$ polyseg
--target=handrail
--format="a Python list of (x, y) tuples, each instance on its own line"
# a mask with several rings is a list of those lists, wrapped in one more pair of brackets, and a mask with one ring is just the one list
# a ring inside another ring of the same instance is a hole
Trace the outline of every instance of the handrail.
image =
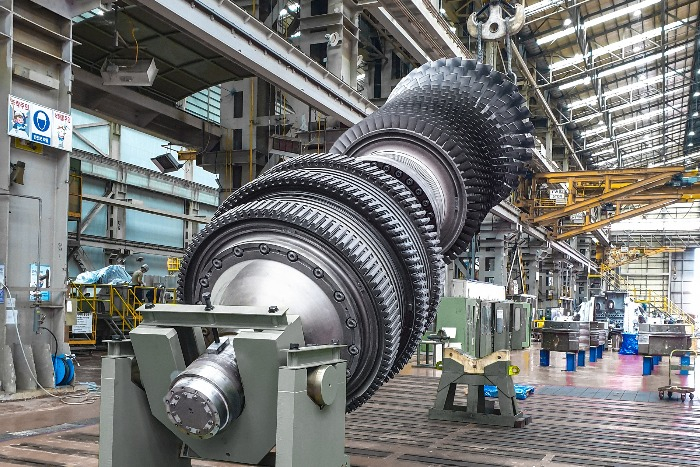
[(627, 280), (607, 265), (601, 265), (601, 272), (607, 283), (615, 289), (622, 291), (627, 291), (630, 297), (635, 301), (652, 305), (668, 317), (677, 317), (687, 324), (695, 326), (695, 320), (693, 316), (683, 311), (677, 304), (661, 293), (647, 289), (638, 290), (636, 286), (632, 284), (628, 284)]

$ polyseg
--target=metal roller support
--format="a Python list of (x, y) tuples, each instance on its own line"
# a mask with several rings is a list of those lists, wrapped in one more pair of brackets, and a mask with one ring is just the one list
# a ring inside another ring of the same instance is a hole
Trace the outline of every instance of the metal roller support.
[(204, 439), (214, 436), (240, 415), (245, 405), (245, 399), (233, 347), (227, 339), (218, 344), (212, 344), (216, 351), (209, 351), (198, 358), (173, 380), (170, 390), (164, 399), (168, 419), (180, 429), (188, 435)]
[[(347, 362), (347, 411), (357, 408), (408, 362), (428, 324), (433, 321), (441, 291), (445, 257), (450, 259), (465, 249), (487, 212), (511, 192), (533, 145), (528, 111), (515, 86), (489, 67), (470, 60), (448, 59), (426, 64), (403, 78), (383, 108), (345, 132), (329, 154), (306, 155), (284, 162), (232, 194), (219, 209), (211, 223), (196, 236), (183, 259), (178, 292), (183, 303), (202, 303), (204, 293), (210, 293), (213, 305), (282, 305), (301, 318), (306, 344), (327, 344), (336, 341), (346, 346), (342, 356)], [(317, 403), (327, 396), (316, 395)]]

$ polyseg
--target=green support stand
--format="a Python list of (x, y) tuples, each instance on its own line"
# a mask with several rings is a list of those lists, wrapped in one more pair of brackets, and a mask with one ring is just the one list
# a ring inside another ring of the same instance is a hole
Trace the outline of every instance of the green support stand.
[[(447, 349), (443, 361), (443, 370), (434, 407), (429, 410), (429, 418), (433, 420), (442, 420), (511, 427), (524, 427), (531, 421), (531, 417), (525, 415), (518, 409), (513, 381), (511, 375), (511, 367), (509, 359), (509, 352), (505, 351), (496, 352), (482, 359), (475, 359), (464, 354), (455, 349)], [(495, 401), (487, 400), (484, 393), (484, 385), (497, 385), (499, 407), (495, 408)], [(466, 406), (455, 404), (455, 395), (459, 384), (468, 386)]]

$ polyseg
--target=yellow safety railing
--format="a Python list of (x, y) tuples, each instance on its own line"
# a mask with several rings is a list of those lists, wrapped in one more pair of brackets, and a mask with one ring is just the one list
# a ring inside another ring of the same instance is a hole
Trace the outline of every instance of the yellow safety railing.
[(603, 278), (611, 288), (621, 291), (627, 291), (629, 297), (636, 302), (649, 304), (667, 316), (682, 320), (686, 324), (695, 326), (695, 320), (693, 316), (685, 312), (675, 303), (666, 296), (659, 292), (640, 288), (629, 282), (622, 276), (606, 265), (601, 265), (601, 271)]
[(181, 258), (177, 257), (169, 257), (166, 264), (167, 270), (169, 275), (173, 275), (179, 271), (181, 264)]
[(121, 329), (122, 333), (127, 333), (138, 325), (142, 320), (141, 313), (137, 310), (146, 302), (141, 297), (147, 296), (160, 298), (166, 292), (170, 292), (172, 297), (167, 303), (176, 303), (176, 289), (164, 289), (157, 287), (141, 287), (119, 286), (104, 284), (78, 284), (70, 283), (70, 297), (76, 304), (76, 313), (92, 313), (92, 332), (87, 339), (79, 338), (71, 332), (71, 337), (68, 342), (72, 345), (96, 345), (98, 313), (103, 312), (113, 318), (119, 318), (115, 324)]

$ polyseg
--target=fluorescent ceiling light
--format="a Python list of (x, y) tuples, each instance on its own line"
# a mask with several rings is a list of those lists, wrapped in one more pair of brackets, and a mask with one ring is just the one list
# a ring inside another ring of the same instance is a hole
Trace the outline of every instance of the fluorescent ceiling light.
[(590, 156), (594, 157), (599, 156), (607, 154), (611, 154), (614, 153), (614, 148), (610, 148), (608, 149), (594, 153)]
[[(591, 19), (582, 24), (581, 27), (584, 30), (609, 21), (618, 18), (618, 17), (630, 14), (637, 10), (659, 3), (662, 0), (646, 0), (637, 4), (603, 15)], [(576, 29), (572, 27), (541, 38), (536, 41), (538, 45), (550, 43), (574, 33)]]
[(569, 18), (566, 18), (563, 23), (565, 27), (566, 26), (569, 26), (572, 22), (573, 21)]
[(685, 45), (670, 49), (664, 53), (658, 53), (645, 57), (639, 59), (629, 63), (613, 68), (600, 72), (598, 76), (602, 78), (603, 77), (619, 73), (620, 72), (632, 68), (636, 68), (640, 66), (657, 60), (663, 56), (667, 56), (674, 55), (675, 53), (688, 49)]
[(526, 16), (530, 16), (541, 12), (554, 7), (565, 4), (565, 0), (543, 0), (528, 6), (524, 10)]
[(608, 137), (605, 137), (601, 139), (592, 143), (588, 144), (585, 145), (585, 149), (593, 149), (607, 144), (612, 140)]
[(537, 44), (540, 45), (553, 42), (561, 38), (565, 37), (574, 33), (576, 29), (575, 27), (569, 27), (569, 28), (562, 30), (544, 37), (537, 39)]
[(616, 137), (618, 141), (624, 138), (628, 138), (642, 134), (647, 133), (652, 130), (663, 127), (664, 125), (671, 126), (677, 123), (679, 123), (684, 119), (681, 117), (675, 117), (664, 122), (660, 122), (649, 125), (643, 126), (636, 129), (620, 133), (616, 132)]
[(594, 135), (605, 132), (607, 129), (607, 127), (600, 127), (600, 126), (582, 132), (581, 135), (585, 138), (590, 137), (588, 136)]
[(577, 101), (571, 103), (566, 105), (567, 109), (572, 110), (574, 110), (578, 108), (589, 106), (593, 104), (597, 103), (597, 96), (592, 96), (585, 99)]
[(694, 92), (693, 96), (695, 97), (699, 97), (700, 95), (700, 91), (695, 91), (697, 92)]
[[(594, 59), (608, 53), (638, 44), (661, 35), (662, 31), (661, 27), (618, 41), (602, 47), (592, 50), (591, 54)], [(581, 62), (583, 58), (582, 54), (577, 54), (573, 57), (550, 64), (550, 71), (555, 71), (575, 65)], [(695, 21), (696, 17), (694, 16), (684, 20), (671, 23), (665, 28), (666, 32), (676, 29), (692, 21)], [(638, 52), (642, 50), (642, 46), (637, 46), (633, 51)]]
[(573, 120), (573, 122), (578, 123), (578, 122), (587, 121), (598, 116), (602, 115), (602, 112), (595, 112), (595, 113), (579, 117)]
[(606, 110), (610, 112), (614, 112), (638, 105), (641, 105), (647, 103), (652, 102), (661, 98), (665, 96), (666, 97), (680, 92), (685, 89), (679, 88), (678, 89), (666, 92), (665, 94), (658, 94), (650, 96), (644, 98), (631, 101), (627, 103), (612, 107), (608, 107)]
[(663, 113), (667, 109), (663, 108), (657, 110), (645, 113), (632, 117), (613, 123), (613, 128), (615, 128), (635, 123), (644, 120), (648, 119)]
[(296, 12), (299, 10), (299, 3), (298, 3), (291, 2), (287, 4), (287, 8), (289, 11)]
[(700, 150), (690, 154), (680, 156), (663, 162), (650, 164), (649, 167), (657, 167), (665, 165), (671, 165), (675, 163), (683, 161), (687, 159), (694, 159), (700, 157)]
[(586, 85), (590, 84), (591, 80), (590, 77), (586, 76), (585, 78), (580, 79), (566, 83), (563, 84), (559, 86), (559, 90), (564, 90), (575, 87), (581, 84)]
[(631, 84), (623, 86), (607, 91), (602, 96), (607, 100), (608, 98), (627, 93), (647, 86), (659, 83), (663, 81), (664, 77), (663, 75), (660, 75), (652, 77), (643, 79)]
[[(658, 150), (663, 148), (665, 145), (661, 144), (637, 151), (622, 155), (620, 158), (621, 160), (629, 158), (635, 156), (641, 155)], [(593, 164), (595, 166), (601, 166), (616, 162), (617, 162), (618, 158), (610, 158), (603, 161), (598, 162)]]
[[(664, 78), (663, 75), (659, 75), (641, 80), (637, 82), (606, 91), (603, 95), (605, 100), (612, 97), (623, 94), (645, 87), (662, 82)], [(597, 103), (597, 96), (592, 96), (566, 105), (567, 109), (572, 110)], [(686, 69), (680, 69), (676, 71), (681, 74)]]

